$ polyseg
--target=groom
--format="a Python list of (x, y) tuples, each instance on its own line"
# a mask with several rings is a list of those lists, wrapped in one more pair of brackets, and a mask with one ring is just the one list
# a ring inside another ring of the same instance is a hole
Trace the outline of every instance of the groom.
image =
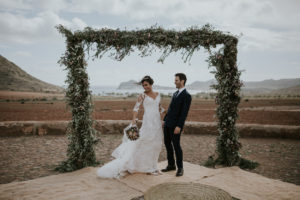
[(182, 176), (184, 171), (183, 166), (182, 150), (180, 144), (180, 138), (184, 125), (190, 106), (192, 98), (185, 88), (186, 79), (186, 75), (182, 73), (176, 73), (175, 76), (175, 83), (177, 90), (173, 96), (166, 115), (163, 120), (164, 136), (164, 141), (167, 152), (168, 166), (160, 171), (164, 172), (171, 171), (176, 169), (174, 157), (174, 150), (175, 150), (177, 170), (176, 176)]

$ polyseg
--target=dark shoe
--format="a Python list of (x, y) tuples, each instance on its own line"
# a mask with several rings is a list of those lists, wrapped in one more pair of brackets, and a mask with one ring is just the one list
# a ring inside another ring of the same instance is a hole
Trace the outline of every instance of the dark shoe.
[(166, 172), (174, 170), (176, 170), (176, 167), (174, 166), (169, 166), (169, 164), (166, 168), (161, 170), (162, 172)]
[(176, 176), (179, 177), (177, 176), (182, 176), (184, 172), (183, 168), (179, 168), (177, 171)]

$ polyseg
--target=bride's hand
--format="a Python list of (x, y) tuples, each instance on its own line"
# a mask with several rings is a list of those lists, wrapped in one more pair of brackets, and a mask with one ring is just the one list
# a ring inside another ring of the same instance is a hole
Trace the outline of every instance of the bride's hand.
[(174, 131), (174, 134), (179, 134), (181, 130), (181, 128), (180, 127), (176, 127)]

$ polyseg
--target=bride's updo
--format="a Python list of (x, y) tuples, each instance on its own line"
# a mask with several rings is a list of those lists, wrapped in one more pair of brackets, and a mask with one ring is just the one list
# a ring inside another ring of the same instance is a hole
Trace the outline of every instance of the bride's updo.
[(154, 81), (153, 80), (150, 76), (146, 75), (148, 76), (143, 77), (143, 79), (138, 83), (141, 84), (146, 81), (147, 82), (151, 85), (153, 85)]

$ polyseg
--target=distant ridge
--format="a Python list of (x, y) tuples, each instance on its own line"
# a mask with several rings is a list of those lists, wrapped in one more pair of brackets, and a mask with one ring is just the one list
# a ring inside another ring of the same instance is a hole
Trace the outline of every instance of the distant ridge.
[[(244, 85), (241, 89), (241, 93), (246, 94), (300, 94), (300, 78), (296, 78), (292, 79), (278, 79), (280, 80), (269, 79), (261, 81), (241, 81), (245, 84)], [(217, 82), (213, 79), (206, 81), (196, 81), (190, 84), (187, 84), (186, 87), (188, 90), (192, 90), (211, 91), (210, 85), (214, 84)], [(118, 89), (136, 89), (141, 87), (140, 85), (136, 85), (134, 80), (130, 80), (130, 81), (120, 83)], [(171, 87), (156, 85), (155, 84), (152, 86), (156, 89), (170, 89), (174, 90), (174, 87)]]
[[(132, 80), (125, 82), (121, 82), (118, 87), (117, 89), (136, 89), (141, 88), (141, 85), (139, 85), (138, 86), (137, 81)], [(173, 87), (162, 86), (158, 85), (153, 85), (153, 88), (156, 89), (173, 89)]]
[(272, 93), (277, 94), (284, 94), (282, 95), (287, 94), (300, 94), (300, 85), (296, 85), (298, 86), (294, 86), (286, 88), (279, 89), (272, 91)]
[(32, 76), (23, 70), (18, 66), (1, 55), (0, 56), (0, 90), (18, 91), (39, 92), (58, 93), (62, 93), (64, 92), (64, 88), (42, 81)]

